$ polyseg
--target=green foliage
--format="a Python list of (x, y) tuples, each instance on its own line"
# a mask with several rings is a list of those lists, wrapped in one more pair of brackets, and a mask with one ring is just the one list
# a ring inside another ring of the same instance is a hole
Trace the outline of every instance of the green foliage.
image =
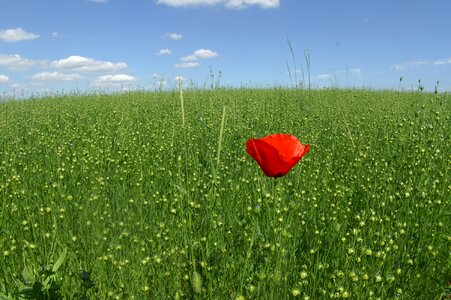
[[(330, 299), (435, 299), (449, 292), (444, 289), (449, 281), (450, 225), (450, 96), (441, 94), (361, 91), (351, 90), (285, 90), (220, 89), (208, 91), (184, 90), (184, 126), (182, 121), (179, 91), (77, 96), (0, 103), (0, 299), (29, 296), (33, 299), (187, 299), (287, 299), (291, 298)], [(294, 134), (304, 143), (311, 145), (311, 150), (289, 174), (276, 180), (265, 177), (256, 164), (245, 152), (245, 140), (277, 132)], [(67, 249), (55, 259), (55, 249)]]
[(20, 298), (29, 299), (62, 299), (60, 292), (60, 287), (57, 282), (56, 274), (66, 258), (67, 252), (66, 247), (57, 260), (53, 265), (48, 265), (44, 267), (39, 267), (37, 271), (30, 265), (25, 266), (22, 272), (20, 280), (16, 280), (16, 283), (19, 288), (19, 292), (17, 294)]

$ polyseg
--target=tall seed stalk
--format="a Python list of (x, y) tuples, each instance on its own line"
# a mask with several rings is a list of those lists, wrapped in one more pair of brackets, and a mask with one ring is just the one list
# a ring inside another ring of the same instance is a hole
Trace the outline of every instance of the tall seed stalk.
[(183, 90), (183, 82), (181, 78), (179, 78), (179, 93), (181, 109), (182, 123), (183, 127), (185, 124), (185, 116), (184, 107)]
[(219, 166), (220, 160), (220, 156), (222, 144), (223, 134), (225, 121), (226, 113), (226, 106), (223, 107), (223, 112), (222, 117), (220, 130), (218, 143), (217, 158), (217, 163)]

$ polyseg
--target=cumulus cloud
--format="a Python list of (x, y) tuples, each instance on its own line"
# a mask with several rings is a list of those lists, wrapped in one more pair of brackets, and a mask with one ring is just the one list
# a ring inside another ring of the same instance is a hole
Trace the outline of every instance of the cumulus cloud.
[(194, 51), (193, 56), (197, 57), (198, 58), (204, 59), (216, 57), (218, 56), (218, 53), (208, 49), (201, 49)]
[(95, 87), (100, 87), (98, 88), (107, 87), (119, 87), (126, 84), (131, 84), (136, 81), (136, 78), (130, 75), (124, 74), (116, 74), (114, 75), (106, 75), (100, 76), (95, 80), (93, 81), (92, 85)]
[(180, 63), (174, 65), (178, 68), (192, 68), (200, 66), (201, 65), (197, 62), (184, 62)]
[(13, 29), (0, 30), (0, 40), (2, 40), (6, 42), (11, 43), (20, 41), (37, 39), (40, 36), (37, 34), (31, 33), (24, 30), (20, 27)]
[(172, 53), (173, 52), (169, 49), (162, 49), (157, 53), (155, 54), (158, 56), (167, 55), (171, 55)]
[(208, 49), (198, 49), (191, 54), (183, 57), (181, 59), (181, 63), (176, 64), (174, 65), (178, 68), (192, 68), (200, 66), (200, 62), (196, 62), (200, 59), (206, 59), (213, 58), (218, 56), (220, 55), (216, 52)]
[(9, 81), (9, 77), (5, 75), (0, 75), (0, 84), (3, 83), (5, 83)]
[(76, 72), (116, 72), (120, 70), (124, 69), (128, 67), (128, 65), (122, 62), (115, 63), (106, 61), (98, 61), (93, 59), (80, 56), (70, 56), (70, 57), (51, 62), (51, 66), (55, 68), (69, 70)]
[(157, 0), (157, 4), (163, 4), (174, 7), (179, 7), (202, 6), (212, 6), (222, 4), (229, 8), (233, 8), (238, 9), (246, 8), (253, 5), (257, 5), (264, 9), (271, 8), (277, 8), (280, 4), (280, 0)]
[(123, 83), (132, 82), (136, 80), (136, 78), (132, 76), (125, 74), (117, 74), (115, 75), (109, 75), (99, 76), (96, 80), (97, 83)]
[(43, 66), (47, 65), (47, 62), (43, 60), (34, 60), (23, 58), (20, 55), (16, 54), (13, 55), (9, 54), (1, 54), (0, 52), (0, 67), (4, 67), (10, 70), (15, 71), (22, 71), (30, 69), (37, 66)]
[(57, 72), (42, 72), (32, 76), (31, 79), (35, 81), (69, 81), (78, 80), (82, 79), (82, 76), (76, 73), (70, 74), (65, 74)]
[(171, 33), (167, 35), (169, 36), (168, 37), (173, 40), (175, 41), (179, 40), (184, 36), (181, 34), (175, 33)]

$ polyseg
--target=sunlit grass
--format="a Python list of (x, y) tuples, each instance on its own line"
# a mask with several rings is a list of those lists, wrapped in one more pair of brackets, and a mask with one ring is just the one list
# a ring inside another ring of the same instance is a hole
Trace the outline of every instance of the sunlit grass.
[[(133, 93), (110, 95), (76, 96), (0, 103), (0, 292), (12, 298), (20, 289), (25, 266), (38, 275), (39, 268), (54, 264), (66, 248), (68, 252), (54, 279), (62, 294), (69, 299), (85, 294), (89, 299), (169, 299), (173, 298), (218, 299), (292, 299), (437, 299), (450, 279), (450, 132), (450, 95), (340, 90), (309, 91), (277, 89), (265, 90), (246, 90), (184, 91), (183, 120), (179, 92)], [(310, 151), (288, 175), (276, 180), (265, 177), (255, 162), (245, 153), (246, 139), (280, 132), (294, 134), (304, 143), (312, 145)]]

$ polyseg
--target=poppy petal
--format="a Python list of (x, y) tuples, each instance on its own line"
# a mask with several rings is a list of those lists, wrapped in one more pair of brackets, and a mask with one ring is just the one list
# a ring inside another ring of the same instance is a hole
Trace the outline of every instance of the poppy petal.
[(257, 139), (251, 139), (246, 142), (246, 151), (258, 164), (266, 176), (271, 177), (280, 177), (286, 175), (310, 149), (310, 145), (304, 145), (294, 136), (287, 134), (273, 134), (263, 138)]
[(286, 174), (279, 175), (281, 162), (279, 158), (279, 154), (276, 148), (262, 140), (258, 139), (252, 139), (254, 140), (249, 140), (246, 144), (247, 151), (251, 156), (259, 165), (262, 170), (266, 176), (271, 177), (278, 177)]

